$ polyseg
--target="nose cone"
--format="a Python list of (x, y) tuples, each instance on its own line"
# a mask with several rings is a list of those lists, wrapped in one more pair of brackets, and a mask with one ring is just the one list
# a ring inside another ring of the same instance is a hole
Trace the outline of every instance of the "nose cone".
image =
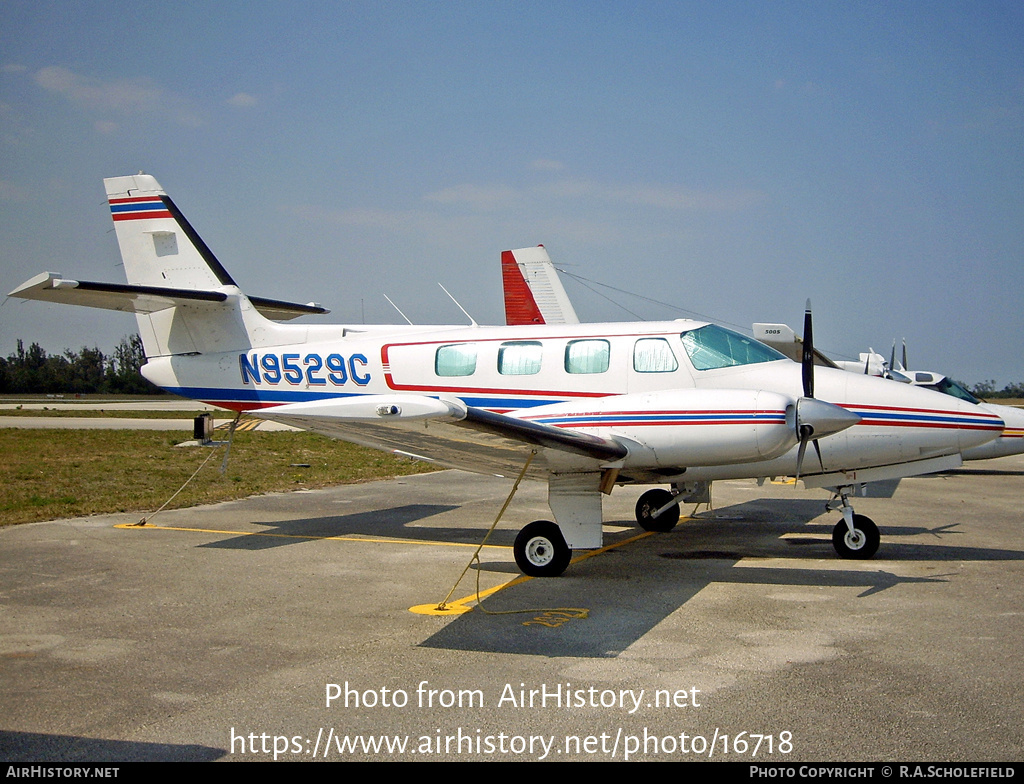
[(958, 430), (962, 452), (987, 444), (999, 438), (1003, 434), (1006, 425), (1001, 417), (976, 405), (963, 402), (962, 407), (956, 414), (959, 423)]
[[(957, 399), (941, 393), (937, 393), (947, 407), (946, 410), (938, 410), (930, 413), (930, 419), (936, 422), (936, 426), (955, 429), (961, 453), (997, 440), (1003, 433), (1006, 424), (999, 415), (986, 407)], [(929, 392), (933, 390), (922, 390)]]
[[(917, 446), (923, 453), (948, 446), (959, 452), (990, 442), (1002, 434), (1004, 423), (1000, 417), (978, 405), (930, 390), (885, 380), (849, 375), (853, 386), (858, 386), (858, 398), (864, 403), (849, 407), (862, 415), (862, 425), (873, 425), (886, 428)], [(868, 395), (868, 382), (874, 382)]]
[(987, 443), (1002, 435), (1004, 424), (1000, 416), (980, 406), (931, 390), (882, 379), (837, 370), (821, 369), (817, 376), (816, 390), (821, 390), (818, 396), (834, 402), (846, 409), (860, 415), (861, 421), (851, 432), (868, 437), (895, 462), (917, 460), (933, 456), (960, 453)]
[(1004, 429), (998, 438), (982, 445), (967, 449), (963, 453), (964, 458), (969, 460), (994, 458), (1024, 453), (1024, 410), (1008, 406), (983, 403), (977, 407), (1001, 418), (1004, 424)]

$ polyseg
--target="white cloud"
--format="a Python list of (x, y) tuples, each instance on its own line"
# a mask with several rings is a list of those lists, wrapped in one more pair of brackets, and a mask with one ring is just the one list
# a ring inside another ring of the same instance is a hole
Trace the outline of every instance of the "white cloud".
[(752, 189), (718, 189), (706, 190), (659, 186), (638, 185), (606, 188), (606, 198), (672, 210), (695, 211), (733, 212), (746, 208), (762, 200), (764, 194)]
[(424, 197), (427, 201), (450, 205), (463, 204), (479, 211), (493, 211), (543, 199), (564, 202), (595, 200), (611, 203), (649, 206), (666, 210), (729, 212), (744, 209), (762, 200), (764, 194), (752, 189), (699, 189), (651, 184), (621, 185), (608, 185), (589, 180), (559, 179), (540, 185), (522, 188), (500, 185), (481, 185), (465, 183), (430, 193)]
[(30, 201), (32, 193), (31, 189), (8, 180), (0, 180), (0, 201), (7, 202), (23, 203)]
[(38, 71), (34, 77), (37, 84), (47, 90), (63, 95), (73, 102), (91, 110), (114, 110), (126, 113), (151, 111), (159, 105), (164, 94), (162, 89), (145, 79), (128, 80), (122, 79), (105, 81), (92, 77), (81, 76), (61, 66), (49, 66)]
[[(183, 98), (166, 90), (147, 78), (104, 80), (99, 78), (81, 75), (61, 66), (48, 66), (37, 71), (33, 78), (37, 85), (50, 92), (63, 96), (72, 103), (90, 112), (117, 113), (124, 115), (152, 114), (165, 116), (182, 125), (195, 128), (203, 123), (195, 112), (188, 108)], [(97, 128), (102, 132), (109, 132), (109, 122), (103, 122)]]
[(487, 211), (502, 208), (506, 208), (522, 198), (522, 192), (511, 187), (499, 185), (494, 186), (465, 183), (429, 193), (424, 197), (427, 201), (443, 204), (462, 204), (467, 205), (477, 210)]
[(258, 102), (256, 96), (245, 92), (239, 92), (227, 100), (228, 105), (238, 108), (247, 108), (255, 106)]
[(637, 230), (637, 221), (643, 222), (647, 232), (664, 230), (666, 215), (675, 232), (679, 213), (737, 212), (761, 202), (765, 195), (753, 189), (728, 189), (704, 190), (648, 184), (626, 185), (606, 185), (592, 181), (564, 179), (537, 186), (519, 187), (465, 183), (424, 194), (420, 206), (410, 209), (366, 208), (358, 207), (333, 209), (311, 204), (287, 205), (280, 208), (300, 220), (322, 226), (340, 226), (414, 237), (426, 243), (442, 244), (457, 236), (466, 242), (488, 243), (498, 237), (521, 246), (541, 242), (550, 237), (585, 244), (620, 242)]
[(565, 170), (566, 167), (564, 163), (549, 159), (536, 159), (529, 164), (532, 169), (540, 171), (560, 171)]

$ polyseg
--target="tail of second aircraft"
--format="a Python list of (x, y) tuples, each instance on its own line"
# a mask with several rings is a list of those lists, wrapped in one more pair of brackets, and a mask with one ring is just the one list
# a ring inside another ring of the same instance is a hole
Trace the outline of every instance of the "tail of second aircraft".
[(544, 246), (540, 245), (535, 247), (503, 251), (501, 257), (506, 324), (511, 325), (542, 324), (578, 324), (579, 320), (567, 295), (556, 270)]

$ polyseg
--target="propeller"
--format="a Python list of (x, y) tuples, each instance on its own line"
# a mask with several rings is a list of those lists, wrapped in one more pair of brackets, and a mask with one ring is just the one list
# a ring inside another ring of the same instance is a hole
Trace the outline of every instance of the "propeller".
[(814, 375), (813, 366), (814, 353), (813, 346), (811, 300), (807, 299), (805, 308), (802, 345), (802, 371), (803, 393), (805, 397), (813, 398)]
[(804, 459), (808, 442), (813, 443), (822, 471), (825, 471), (818, 439), (845, 429), (860, 421), (859, 416), (843, 408), (814, 398), (814, 361), (813, 332), (811, 303), (808, 298), (805, 311), (802, 344), (802, 373), (803, 397), (797, 401), (796, 414), (796, 428), (799, 441), (799, 448), (797, 457), (796, 478), (801, 476)]

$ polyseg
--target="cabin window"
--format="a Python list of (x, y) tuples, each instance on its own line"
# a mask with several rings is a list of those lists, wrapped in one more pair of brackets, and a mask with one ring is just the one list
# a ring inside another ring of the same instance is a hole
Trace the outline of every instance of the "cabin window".
[(564, 366), (567, 373), (576, 374), (587, 374), (604, 373), (609, 369), (610, 345), (608, 341), (602, 339), (573, 340), (566, 345)]
[(498, 370), (501, 375), (529, 375), (536, 374), (540, 371), (542, 355), (542, 343), (533, 341), (518, 341), (502, 343), (498, 352)]
[(702, 370), (774, 361), (785, 358), (783, 354), (751, 338), (713, 324), (709, 324), (699, 328), (681, 333), (681, 338), (685, 349), (695, 369)]
[(437, 349), (435, 359), (435, 371), (438, 376), (452, 377), (472, 375), (476, 371), (477, 357), (477, 348), (475, 344), (467, 343), (441, 346)]
[(635, 371), (645, 373), (672, 372), (678, 369), (678, 363), (667, 340), (663, 338), (646, 338), (637, 340), (634, 347), (633, 364)]

